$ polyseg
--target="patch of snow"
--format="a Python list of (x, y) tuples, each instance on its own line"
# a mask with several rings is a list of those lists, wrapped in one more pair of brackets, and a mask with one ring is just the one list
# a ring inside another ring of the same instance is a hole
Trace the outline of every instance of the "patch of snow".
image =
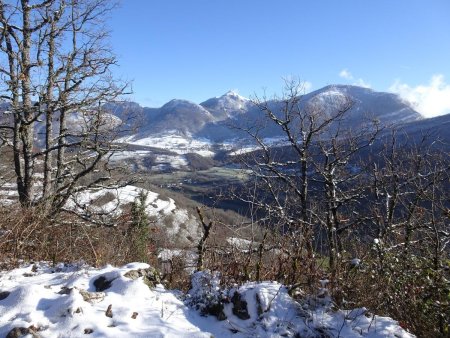
[(135, 151), (131, 151), (127, 150), (128, 151), (119, 151), (114, 153), (111, 157), (111, 161), (116, 162), (122, 161), (122, 160), (130, 158), (139, 158), (146, 157), (152, 154), (152, 152), (150, 151), (139, 150)]
[[(88, 332), (92, 332), (89, 337), (180, 337), (187, 334), (198, 337), (210, 337), (209, 333), (203, 332), (194, 322), (202, 319), (194, 313), (188, 313), (187, 308), (174, 292), (167, 291), (160, 285), (150, 290), (141, 279), (131, 280), (123, 275), (132, 269), (147, 268), (147, 264), (135, 263), (119, 268), (106, 267), (102, 269), (95, 269), (87, 267), (58, 271), (41, 263), (36, 273), (31, 273), (31, 266), (3, 273), (0, 279), (0, 289), (11, 293), (0, 302), (0, 336), (5, 337), (12, 328), (19, 327), (28, 327), (32, 325), (39, 329), (38, 333), (44, 337), (83, 337)], [(93, 281), (100, 276), (105, 276), (108, 280), (112, 280), (112, 286), (104, 292), (104, 299), (96, 303), (84, 301), (82, 292), (94, 292)], [(112, 312), (111, 317), (105, 315), (110, 304)], [(25, 278), (23, 274), (33, 275)], [(133, 319), (133, 312), (137, 313)]]
[(185, 157), (183, 156), (163, 155), (157, 155), (155, 161), (156, 163), (161, 164), (170, 164), (171, 168), (179, 169), (184, 166), (188, 165), (188, 163)]
[[(164, 201), (158, 198), (158, 194), (150, 191), (129, 185), (127, 186), (115, 189), (104, 189), (96, 191), (90, 190), (81, 192), (76, 194), (70, 199), (66, 205), (66, 208), (72, 209), (82, 213), (86, 210), (98, 213), (110, 214), (117, 216), (121, 214), (125, 206), (135, 201), (141, 191), (147, 194), (146, 206), (146, 210), (149, 215), (156, 215), (161, 212), (168, 213), (175, 209), (175, 204), (173, 200)], [(102, 204), (97, 202), (103, 198), (107, 197), (108, 194), (110, 201), (109, 201)]]
[(229, 245), (238, 250), (245, 252), (252, 248), (256, 248), (259, 244), (259, 243), (244, 239), (235, 237), (228, 237), (226, 240)]
[(2, 182), (0, 186), (3, 188), (10, 189), (15, 189), (17, 188), (17, 184), (16, 183), (4, 182), (3, 184)]
[(352, 266), (357, 267), (361, 264), (361, 259), (357, 258), (353, 258), (350, 263)]
[(116, 217), (120, 216), (127, 208), (139, 195), (141, 191), (147, 194), (147, 198), (145, 202), (145, 210), (148, 216), (152, 218), (153, 225), (157, 226), (163, 230), (172, 243), (189, 245), (201, 235), (200, 225), (197, 219), (186, 210), (177, 207), (175, 201), (171, 198), (164, 199), (160, 198), (158, 194), (138, 187), (129, 185), (124, 187), (113, 189), (104, 189), (95, 191), (91, 190), (78, 193), (73, 196), (68, 202), (65, 207), (93, 220), (98, 221), (103, 220), (104, 215)]
[(0, 190), (0, 196), (5, 197), (18, 197), (18, 193), (17, 190)]
[[(231, 141), (222, 144), (222, 148), (226, 150), (231, 150), (234, 148), (238, 148), (230, 153), (231, 156), (242, 155), (250, 152), (255, 151), (262, 148), (257, 144), (249, 144), (238, 146)], [(289, 141), (287, 140), (285, 136), (278, 136), (274, 137), (268, 137), (262, 139), (263, 144), (269, 147), (279, 147), (289, 145)]]
[(120, 142), (126, 143), (134, 145), (145, 146), (167, 150), (182, 155), (189, 153), (196, 153), (206, 157), (211, 157), (215, 154), (211, 149), (212, 145), (211, 141), (205, 138), (200, 138), (194, 139), (188, 135), (186, 136), (179, 135), (175, 132), (171, 134), (169, 130), (165, 133), (149, 137), (135, 139), (131, 137), (121, 139)]
[(156, 257), (162, 261), (169, 261), (173, 259), (175, 257), (179, 257), (183, 255), (183, 251), (179, 249), (161, 249)]

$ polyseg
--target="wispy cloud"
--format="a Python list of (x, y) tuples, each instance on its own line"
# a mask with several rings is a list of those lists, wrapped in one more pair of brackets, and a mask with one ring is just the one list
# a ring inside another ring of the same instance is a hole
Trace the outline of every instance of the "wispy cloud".
[(371, 85), (367, 82), (365, 81), (361, 78), (355, 78), (352, 74), (348, 69), (344, 69), (339, 72), (339, 76), (344, 79), (348, 81), (351, 81), (353, 85), (354, 85), (367, 88), (371, 88)]
[(359, 78), (353, 82), (353, 84), (361, 87), (367, 88), (371, 88), (371, 85), (367, 82), (362, 79), (363, 78)]
[(415, 109), (426, 117), (432, 117), (450, 113), (450, 84), (446, 83), (443, 74), (438, 74), (432, 76), (432, 77), (427, 85), (420, 85), (413, 87), (407, 84), (397, 80), (390, 86), (389, 90), (400, 95), (404, 99), (410, 102)]
[(352, 74), (346, 69), (343, 69), (339, 74), (340, 77), (348, 80), (352, 80), (353, 78)]

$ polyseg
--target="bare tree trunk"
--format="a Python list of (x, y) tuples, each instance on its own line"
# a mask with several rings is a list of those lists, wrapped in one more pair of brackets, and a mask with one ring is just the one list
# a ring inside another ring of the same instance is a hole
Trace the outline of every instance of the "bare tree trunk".
[[(48, 60), (47, 89), (45, 97), (46, 107), (46, 133), (45, 146), (47, 150), (51, 148), (53, 144), (53, 121), (54, 113), (53, 115), (54, 105), (53, 103), (54, 97), (53, 93), (54, 89), (54, 79), (55, 75), (54, 64), (55, 44), (56, 24), (58, 17), (56, 16), (52, 19), (48, 43)], [(47, 151), (44, 156), (44, 172), (43, 193), (43, 197), (47, 204), (48, 199), (53, 191), (52, 186), (52, 171), (53, 151)]]
[(19, 199), (22, 205), (29, 205), (32, 201), (33, 171), (33, 137), (34, 131), (33, 110), (31, 96), (31, 87), (30, 72), (31, 68), (30, 53), (31, 45), (30, 12), (29, 0), (21, 0), (23, 27), (22, 26), (23, 37), (21, 53), (20, 78), (22, 94), (22, 107), (24, 119), (23, 120), (20, 127), (20, 136), (22, 143), (22, 150), (24, 163), (23, 180), (23, 190), (19, 194)]
[(206, 223), (203, 216), (201, 209), (197, 206), (196, 210), (202, 225), (203, 233), (202, 237), (201, 237), (197, 246), (197, 252), (198, 256), (197, 261), (197, 271), (202, 271), (204, 268), (204, 256), (206, 249), (206, 242), (210, 234), (211, 229), (213, 225), (213, 222)]

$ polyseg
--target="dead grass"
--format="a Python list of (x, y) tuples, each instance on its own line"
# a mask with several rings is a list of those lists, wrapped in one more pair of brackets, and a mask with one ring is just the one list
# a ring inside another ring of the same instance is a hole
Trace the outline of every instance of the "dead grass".
[[(72, 215), (62, 214), (52, 219), (36, 208), (23, 209), (16, 207), (0, 208), (0, 228), (1, 232), (0, 241), (0, 260), (3, 264), (3, 268), (14, 267), (23, 262), (36, 261), (64, 262), (83, 261), (94, 266), (100, 266), (106, 264), (121, 265), (136, 260), (133, 256), (131, 242), (134, 234), (129, 230), (129, 214), (117, 219), (117, 227), (100, 227), (89, 224)], [(155, 263), (155, 249), (149, 241), (147, 263)]]
[[(338, 263), (337, 281), (331, 290), (338, 306), (352, 308), (364, 306), (378, 314), (390, 316), (400, 321), (401, 325), (422, 337), (435, 337), (449, 331), (448, 317), (450, 288), (448, 282), (450, 278), (448, 267), (438, 271), (430, 268), (430, 260), (411, 256), (406, 262), (398, 258), (402, 256), (393, 252), (384, 259), (385, 269), (380, 271), (378, 259), (370, 244), (352, 242), (347, 246), (352, 252), (343, 253)], [(94, 266), (101, 266), (106, 264), (121, 265), (137, 260), (133, 255), (133, 233), (130, 227), (131, 215), (126, 213), (116, 221), (116, 226), (110, 228), (91, 226), (70, 215), (61, 215), (52, 219), (36, 208), (2, 207), (0, 211), (0, 269), (13, 268), (25, 262), (48, 261), (52, 263), (82, 261)], [(276, 280), (290, 287), (295, 294), (312, 294), (318, 290), (318, 280), (330, 278), (326, 258), (318, 254), (311, 258), (305, 249), (302, 239), (265, 230), (260, 227), (243, 226), (239, 228), (225, 225), (212, 218), (215, 224), (207, 241), (203, 264), (206, 269), (220, 272), (223, 283), (228, 285), (250, 281)], [(156, 229), (149, 236), (146, 262), (160, 269), (167, 288), (189, 289), (190, 273), (195, 265), (195, 247), (178, 248), (182, 253), (164, 261), (157, 260), (157, 253), (168, 241), (164, 232)], [(249, 241), (240, 246), (233, 245), (226, 239), (231, 237), (245, 238)], [(350, 262), (355, 255), (363, 260), (360, 266), (353, 266)]]

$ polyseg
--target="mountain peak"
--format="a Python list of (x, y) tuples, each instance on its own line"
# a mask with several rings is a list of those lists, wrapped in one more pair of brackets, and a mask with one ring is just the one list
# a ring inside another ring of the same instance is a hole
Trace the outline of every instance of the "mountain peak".
[(186, 105), (197, 105), (193, 102), (188, 100), (182, 99), (173, 99), (163, 105), (163, 107), (166, 106)]
[(234, 90), (230, 90), (225, 93), (225, 94), (220, 97), (217, 97), (218, 99), (223, 98), (228, 98), (241, 101), (248, 101), (250, 100), (240, 95), (239, 94), (237, 91)]
[(220, 121), (225, 119), (230, 118), (236, 114), (240, 114), (246, 110), (250, 104), (250, 100), (238, 94), (237, 91), (230, 90), (221, 96), (209, 99), (204, 102), (200, 103), (200, 105), (207, 109), (216, 119), (216, 121)]

